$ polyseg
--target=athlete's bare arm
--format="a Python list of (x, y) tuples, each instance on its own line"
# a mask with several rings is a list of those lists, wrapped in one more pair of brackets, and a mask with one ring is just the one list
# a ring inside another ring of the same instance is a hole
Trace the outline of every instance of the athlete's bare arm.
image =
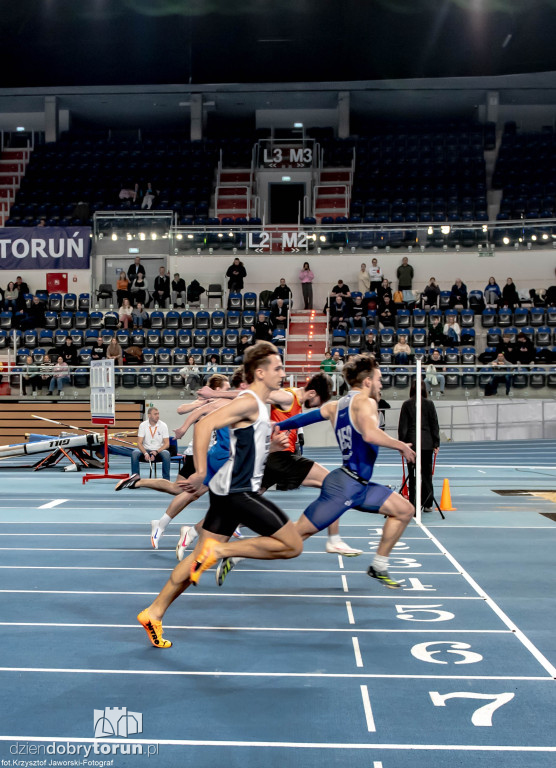
[[(177, 413), (181, 415), (187, 414), (206, 403), (206, 399), (202, 400), (198, 399), (181, 405), (177, 408)], [(215, 392), (212, 389), (211, 392)]]
[(206, 385), (197, 391), (197, 397), (201, 399), (202, 401), (215, 398), (220, 399), (234, 399), (242, 390), (236, 389), (220, 390), (222, 389), (215, 390)]
[(277, 406), (283, 409), (288, 409), (292, 406), (294, 397), (293, 393), (283, 389), (279, 389), (270, 393), (270, 394), (267, 400), (269, 403)]
[(186, 433), (190, 427), (196, 423), (201, 418), (214, 410), (216, 410), (226, 404), (225, 401), (205, 401), (204, 404), (196, 408), (188, 417), (181, 426), (174, 431), (176, 438), (181, 439)]
[(363, 393), (352, 399), (351, 413), (354, 425), (361, 434), (364, 440), (370, 444), (397, 450), (405, 457), (408, 462), (415, 462), (415, 453), (411, 448), (410, 444), (404, 443), (391, 437), (379, 428), (378, 410), (376, 401)]

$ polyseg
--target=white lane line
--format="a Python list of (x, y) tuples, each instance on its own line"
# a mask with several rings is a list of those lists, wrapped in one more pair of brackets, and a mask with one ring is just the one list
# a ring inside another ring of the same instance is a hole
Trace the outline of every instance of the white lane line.
[(344, 565), (342, 556), (340, 555), (338, 555), (338, 561), (339, 567), (340, 569), (344, 569)]
[(355, 621), (353, 613), (352, 606), (350, 601), (346, 601), (346, 606), (348, 617), (348, 621), (351, 625), (355, 624)]
[(373, 768), (383, 768), (383, 763), (380, 761), (373, 761)]
[[(203, 746), (251, 748), (306, 749), (342, 750), (364, 750), (368, 751), (387, 750), (391, 751), (402, 750), (464, 752), (493, 752), (556, 753), (556, 746), (528, 746), (449, 744), (416, 744), (366, 743), (298, 742), (247, 741), (239, 741), (194, 740), (162, 739), (157, 737), (156, 742), (161, 745), (180, 746)], [(0, 741), (10, 741), (70, 743), (98, 743), (98, 738), (83, 737), (19, 735), (0, 735)], [(118, 744), (129, 743), (129, 739), (117, 738), (103, 738), (102, 743)], [(153, 740), (134, 738), (132, 743), (150, 745)]]
[[(41, 509), (46, 509), (55, 507), (68, 501), (70, 500), (68, 499), (55, 499), (38, 507), (36, 508)], [(6, 534), (9, 535), (11, 534)]]
[(444, 554), (454, 567), (460, 570), (461, 574), (482, 599), (484, 600), (491, 609), (530, 652), (550, 675), (556, 680), (556, 667), (551, 663), (485, 591), (480, 586), (450, 553), (445, 548), (441, 543), (424, 525), (420, 524), (424, 530), (428, 533), (431, 539)]
[(372, 711), (368, 689), (367, 685), (361, 685), (360, 687), (365, 715), (367, 726), (368, 732), (376, 732), (376, 728)]
[[(0, 569), (11, 570), (69, 570), (92, 571), (159, 571), (170, 572), (174, 569), (171, 567), (164, 568), (150, 567), (116, 567), (94, 566), (66, 566), (10, 565), (0, 565)], [(337, 571), (333, 570), (301, 569), (293, 569), (289, 568), (275, 569), (256, 568), (252, 569), (242, 568), (240, 573), (256, 573), (260, 575), (267, 573), (292, 573), (337, 575)], [(390, 570), (389, 572), (393, 574), (416, 575), (428, 575), (459, 576), (460, 574), (456, 572), (434, 572), (400, 571)], [(345, 573), (362, 575), (362, 571), (350, 570)], [(239, 574), (240, 570), (235, 572)]]
[(478, 473), (487, 474), (486, 471), (482, 470), (478, 470), (477, 469)]
[(364, 665), (359, 645), (359, 641), (357, 637), (352, 637), (352, 641), (355, 658), (357, 668), (363, 668)]
[[(76, 595), (152, 596), (158, 594), (154, 592), (136, 591), (84, 590), (49, 590), (27, 589), (0, 589), (0, 594), (37, 594)], [(331, 599), (339, 597), (338, 593), (324, 594), (298, 593), (294, 594), (280, 593), (244, 593), (212, 592), (206, 593), (196, 590), (188, 593), (193, 596), (212, 597), (220, 597), (229, 599), (261, 597), (268, 598), (299, 598), (304, 599), (308, 598)], [(401, 595), (352, 595), (352, 599), (371, 600), (399, 600)], [(485, 601), (482, 596), (447, 596), (435, 595), (434, 600), (440, 600)], [(423, 596), (403, 594), (403, 600), (423, 600)], [(349, 592), (346, 576), (342, 575), (343, 592)]]
[[(229, 626), (165, 625), (166, 630), (174, 630), (231, 631), (292, 632), (352, 632), (351, 628), (311, 628), (289, 627), (269, 627)], [(138, 624), (112, 624), (48, 622), (0, 622), (0, 626), (45, 627), (83, 628), (134, 629), (139, 629)], [(438, 629), (377, 628), (358, 629), (359, 633), (371, 633), (438, 634)], [(478, 634), (493, 635), (500, 634), (511, 635), (510, 630), (443, 629), (441, 634)]]

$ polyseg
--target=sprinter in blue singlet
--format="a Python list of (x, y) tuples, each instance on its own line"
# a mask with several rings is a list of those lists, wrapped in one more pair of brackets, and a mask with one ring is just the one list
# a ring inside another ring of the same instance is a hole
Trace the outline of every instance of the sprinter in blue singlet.
[(325, 528), (351, 507), (366, 512), (377, 512), (387, 516), (377, 553), (367, 573), (392, 589), (399, 587), (399, 583), (389, 577), (388, 570), (388, 557), (414, 514), (414, 508), (407, 500), (387, 487), (370, 481), (380, 446), (396, 449), (411, 463), (416, 459), (411, 446), (392, 438), (380, 429), (377, 405), (381, 392), (381, 372), (372, 355), (356, 355), (344, 366), (343, 374), (350, 387), (350, 392), (338, 401), (326, 403), (319, 410), (293, 417), (280, 423), (280, 429), (290, 429), (327, 419), (332, 423), (342, 455), (343, 466), (333, 471), (325, 478), (319, 497), (309, 505), (295, 525), (304, 539)]

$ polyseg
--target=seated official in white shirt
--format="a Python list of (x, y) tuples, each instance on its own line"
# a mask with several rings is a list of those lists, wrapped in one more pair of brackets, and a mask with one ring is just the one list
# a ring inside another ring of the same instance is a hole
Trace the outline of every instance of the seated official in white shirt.
[(138, 431), (138, 448), (133, 450), (131, 457), (131, 468), (133, 474), (139, 474), (139, 461), (153, 462), (161, 461), (163, 466), (163, 478), (169, 480), (170, 474), (169, 432), (166, 423), (160, 421), (159, 409), (152, 406), (148, 410), (148, 419), (140, 424)]

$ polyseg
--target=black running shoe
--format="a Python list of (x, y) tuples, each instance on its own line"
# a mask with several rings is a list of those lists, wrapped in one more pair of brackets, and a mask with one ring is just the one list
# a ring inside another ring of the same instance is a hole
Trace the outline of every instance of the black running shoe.
[(382, 572), (375, 570), (373, 566), (369, 566), (369, 567), (367, 572), (369, 576), (379, 581), (389, 588), (394, 589), (400, 588), (401, 584), (390, 577), (387, 571), (382, 571)]
[(129, 489), (133, 489), (141, 478), (139, 474), (133, 474), (126, 479), (120, 481), (115, 487), (115, 491), (120, 491), (127, 488)]

